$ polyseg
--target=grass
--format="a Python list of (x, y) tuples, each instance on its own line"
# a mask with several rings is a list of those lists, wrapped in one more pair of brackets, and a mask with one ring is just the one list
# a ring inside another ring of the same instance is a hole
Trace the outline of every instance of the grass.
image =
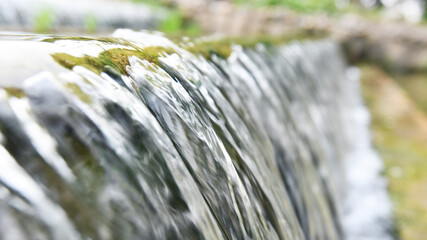
[(169, 9), (169, 12), (167, 17), (163, 20), (158, 28), (158, 30), (168, 34), (175, 35), (198, 36), (202, 35), (202, 31), (199, 25), (194, 21), (189, 18), (184, 16), (182, 12), (178, 9)]
[(90, 14), (86, 16), (85, 23), (85, 32), (92, 34), (96, 33), (98, 27), (98, 23), (96, 17), (92, 14)]
[(338, 17), (344, 14), (354, 14), (368, 19), (377, 20), (381, 19), (381, 13), (380, 15), (381, 8), (364, 8), (356, 4), (352, 3), (339, 7), (335, 4), (335, 0), (233, 0), (234, 3), (238, 5), (248, 5), (256, 8), (261, 7), (282, 7), (287, 8), (300, 13), (310, 14), (315, 13), (326, 13), (329, 15), (338, 16)]
[(301, 12), (311, 12), (318, 11), (333, 12), (337, 11), (337, 7), (335, 5), (335, 0), (233, 0), (234, 3), (239, 4), (247, 4), (258, 7), (271, 6), (283, 6)]
[(35, 24), (34, 28), (35, 32), (40, 33), (48, 33), (52, 31), (54, 25), (55, 19), (56, 18), (55, 13), (51, 8), (45, 7), (46, 8), (42, 8), (36, 13), (35, 18)]
[(167, 17), (161, 22), (157, 30), (169, 34), (179, 35), (198, 36), (202, 35), (202, 31), (200, 27), (196, 22), (191, 19), (187, 17), (169, 0), (131, 0), (132, 2), (137, 3), (148, 5), (152, 7), (158, 8), (162, 8), (168, 11)]
[(169, 6), (171, 5), (170, 1), (166, 0), (131, 0), (132, 2), (136, 3), (145, 4), (154, 7), (162, 7)]
[(374, 141), (376, 146), (386, 165), (386, 171), (389, 182), (389, 189), (394, 205), (395, 217), (397, 225), (397, 229), (401, 239), (406, 240), (420, 240), (425, 239), (427, 232), (425, 228), (427, 225), (427, 216), (425, 200), (427, 196), (427, 180), (425, 176), (427, 169), (427, 151), (426, 144), (412, 139), (404, 138), (394, 132), (388, 128), (384, 128), (377, 125), (373, 125)]
[(396, 78), (398, 83), (406, 92), (410, 93), (411, 96), (422, 110), (427, 113), (427, 79), (425, 75), (426, 74), (412, 73), (405, 76), (401, 79), (398, 77)]
[[(166, 0), (131, 0), (135, 3), (145, 4), (153, 8), (161, 8), (167, 11), (167, 16), (159, 25), (158, 30), (170, 34), (194, 36), (198, 36), (202, 35), (202, 30), (196, 22), (187, 17), (185, 17), (181, 11), (171, 4), (171, 2)], [(56, 14), (52, 8), (44, 7), (39, 10), (35, 16), (33, 29), (36, 33), (51, 33), (53, 29), (56, 18)], [(92, 34), (96, 33), (98, 26), (97, 20), (93, 14), (88, 14), (84, 20), (84, 24), (81, 30), (83, 30), (87, 33)]]
[(385, 163), (385, 173), (389, 180), (389, 189), (394, 206), (394, 211), (398, 234), (401, 240), (424, 240), (427, 235), (427, 187), (427, 139), (427, 116), (403, 89), (399, 87), (394, 79), (376, 67), (364, 65), (361, 68), (363, 93), (372, 116), (372, 131), (374, 144)]

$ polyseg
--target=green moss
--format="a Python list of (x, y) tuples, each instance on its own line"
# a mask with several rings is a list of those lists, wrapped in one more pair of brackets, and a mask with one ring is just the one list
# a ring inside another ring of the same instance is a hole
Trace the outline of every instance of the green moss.
[(57, 41), (65, 40), (78, 41), (95, 41), (112, 44), (129, 44), (128, 42), (122, 39), (117, 38), (97, 37), (92, 37), (74, 36), (54, 35), (48, 35), (48, 37), (42, 40), (42, 42), (46, 42), (53, 43)]
[(96, 73), (101, 73), (104, 68), (104, 66), (97, 58), (90, 56), (86, 55), (82, 57), (77, 57), (64, 53), (56, 53), (51, 55), (55, 61), (65, 68), (72, 70), (73, 68), (74, 67), (78, 65), (86, 68)]
[(92, 101), (91, 97), (82, 91), (81, 89), (77, 84), (73, 83), (66, 83), (65, 86), (68, 89), (76, 96), (81, 100), (86, 103), (91, 103)]
[(282, 45), (288, 43), (292, 41), (309, 40), (313, 40), (326, 37), (324, 33), (313, 31), (301, 31), (293, 34), (278, 36), (262, 36), (240, 37), (235, 37), (225, 38), (216, 40), (200, 41), (198, 43), (196, 39), (196, 44), (189, 46), (182, 46), (187, 50), (192, 53), (196, 55), (201, 55), (207, 59), (209, 59), (212, 55), (216, 55), (221, 58), (226, 59), (229, 57), (232, 51), (232, 45), (240, 45), (245, 48), (254, 48), (258, 43), (264, 44), (270, 46), (275, 46)]
[(9, 96), (13, 96), (18, 98), (22, 98), (26, 96), (25, 92), (21, 89), (12, 87), (5, 87), (7, 88), (3, 88)]
[[(103, 51), (96, 57), (85, 55), (81, 57), (77, 57), (64, 53), (58, 53), (52, 54), (53, 59), (62, 66), (71, 70), (76, 66), (82, 66), (98, 74), (105, 71), (106, 66), (110, 67), (118, 73), (124, 75), (129, 75), (126, 68), (129, 64), (129, 57), (134, 56), (160, 66), (159, 57), (174, 53), (173, 49), (163, 47), (155, 46), (140, 48), (122, 39), (110, 39), (106, 38), (100, 39), (94, 39), (82, 37), (53, 37), (43, 40), (49, 42), (60, 40), (93, 41), (93, 40), (116, 44), (121, 44), (133, 47), (133, 49), (127, 49), (119, 47)], [(234, 44), (238, 44), (246, 48), (254, 48), (259, 42), (268, 45), (279, 45), (287, 43), (290, 41), (308, 39), (312, 40), (325, 36), (319, 32), (303, 31), (291, 35), (271, 37), (259, 36), (252, 37), (226, 38), (215, 40), (194, 40), (195, 44), (190, 45), (183, 42), (175, 42), (179, 45), (190, 52), (196, 55), (200, 55), (208, 59), (215, 55), (226, 60), (230, 55)]]
[(158, 65), (160, 64), (159, 57), (164, 56), (167, 54), (171, 54), (174, 52), (172, 49), (161, 47), (147, 47), (142, 49), (133, 49), (115, 48), (107, 50), (102, 52), (96, 57), (85, 55), (82, 57), (77, 57), (64, 53), (56, 53), (51, 55), (55, 61), (62, 66), (71, 70), (76, 66), (81, 66), (86, 68), (98, 74), (104, 71), (107, 65), (119, 73), (124, 75), (128, 75), (126, 68), (129, 64), (129, 57), (134, 56)]
[(122, 49), (118, 48), (113, 49), (105, 51), (100, 53), (99, 57), (103, 62), (119, 71), (120, 73), (125, 74), (127, 73), (126, 68), (129, 64), (129, 57), (134, 56), (160, 66), (159, 57), (167, 55), (168, 54), (172, 54), (174, 51), (171, 49), (160, 47), (146, 47), (146, 48), (139, 50)]
[(232, 51), (231, 46), (231, 44), (227, 42), (217, 41), (214, 41), (210, 42), (202, 42), (190, 47), (185, 47), (186, 50), (194, 54), (195, 55), (200, 55), (207, 59), (209, 59), (212, 55), (216, 55), (221, 58), (226, 59), (229, 57)]

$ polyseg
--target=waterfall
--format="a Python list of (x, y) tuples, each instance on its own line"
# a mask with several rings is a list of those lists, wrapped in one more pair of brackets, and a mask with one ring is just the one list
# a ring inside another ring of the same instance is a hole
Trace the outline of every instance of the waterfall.
[(174, 42), (156, 33), (136, 32), (121, 29), (115, 32), (112, 38), (85, 38), (20, 34), (0, 36), (0, 77), (0, 239), (296, 239), (389, 239), (390, 204), (385, 189), (385, 181), (379, 175), (382, 163), (370, 147), (367, 113), (360, 98), (357, 71), (346, 66), (337, 44), (329, 40), (290, 42), (277, 46), (258, 44), (248, 47), (232, 44), (215, 48), (204, 45), (208, 40)]

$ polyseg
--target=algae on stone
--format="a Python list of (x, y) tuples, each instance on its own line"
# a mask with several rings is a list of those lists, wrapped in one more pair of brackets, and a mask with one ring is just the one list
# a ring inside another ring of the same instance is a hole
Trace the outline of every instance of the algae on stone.
[(17, 97), (18, 98), (22, 98), (26, 96), (25, 92), (22, 89), (13, 87), (7, 87), (3, 88), (9, 96)]
[(113, 69), (119, 73), (123, 75), (129, 75), (126, 68), (129, 64), (129, 57), (134, 56), (147, 61), (154, 64), (159, 65), (159, 57), (164, 56), (167, 54), (171, 54), (174, 52), (172, 49), (161, 47), (155, 46), (153, 47), (147, 47), (140, 49), (135, 49), (115, 48), (103, 51), (97, 57), (93, 57), (88, 55), (84, 55), (83, 57), (76, 57), (69, 54), (63, 53), (55, 53), (51, 55), (55, 61), (65, 68), (72, 70), (76, 66), (81, 66), (86, 68), (98, 74), (105, 71), (107, 66), (111, 67)]
[(187, 46), (182, 44), (183, 48), (192, 53), (196, 55), (200, 55), (209, 60), (213, 54), (223, 59), (227, 59), (231, 54), (233, 45), (239, 45), (244, 48), (251, 49), (255, 48), (257, 44), (263, 44), (269, 46), (275, 46), (282, 45), (288, 43), (292, 41), (309, 40), (313, 40), (325, 37), (322, 33), (307, 31), (303, 31), (288, 35), (272, 36), (262, 36), (240, 37), (227, 37), (219, 39), (209, 40), (194, 40), (194, 44)]
[(81, 89), (78, 85), (74, 83), (69, 82), (65, 84), (65, 88), (66, 88), (70, 91), (82, 101), (86, 103), (91, 103), (92, 101), (91, 97), (87, 94), (81, 90)]

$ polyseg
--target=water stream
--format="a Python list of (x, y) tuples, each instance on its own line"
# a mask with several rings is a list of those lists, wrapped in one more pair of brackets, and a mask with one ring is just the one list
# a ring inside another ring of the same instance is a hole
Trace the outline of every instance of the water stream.
[(175, 43), (160, 35), (118, 29), (112, 39), (67, 38), (20, 34), (0, 36), (0, 88), (0, 239), (293, 239), (327, 240), (342, 239), (390, 239), (390, 203), (385, 189), (386, 183), (379, 175), (381, 161), (371, 149), (368, 130), (369, 116), (360, 98), (357, 71), (346, 66), (337, 44), (328, 40), (293, 42), (279, 46), (255, 45), (249, 48), (233, 44), (225, 60), (211, 51), (209, 58), (193, 49), (197, 42)]

